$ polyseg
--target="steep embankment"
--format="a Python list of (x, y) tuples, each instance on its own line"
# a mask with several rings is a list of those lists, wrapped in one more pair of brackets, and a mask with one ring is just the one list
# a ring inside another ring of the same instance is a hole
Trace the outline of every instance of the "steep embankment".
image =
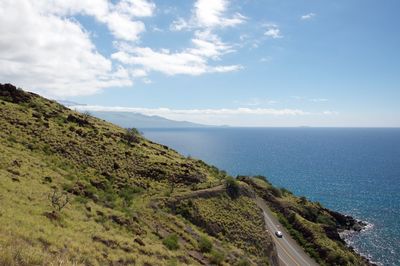
[[(265, 265), (276, 257), (274, 246), (270, 236), (265, 232), (261, 213), (250, 196), (245, 193), (234, 195), (225, 183), (228, 176), (223, 172), (198, 160), (184, 157), (167, 147), (153, 143), (145, 139), (134, 130), (126, 130), (86, 114), (81, 114), (34, 94), (25, 92), (7, 84), (0, 87), (0, 265), (44, 265), (48, 264), (79, 265), (195, 265), (207, 264), (234, 265)], [(186, 198), (179, 201), (174, 200), (198, 190), (217, 186), (221, 189), (209, 197)], [(178, 210), (185, 211), (185, 205), (195, 209), (185, 219)]]

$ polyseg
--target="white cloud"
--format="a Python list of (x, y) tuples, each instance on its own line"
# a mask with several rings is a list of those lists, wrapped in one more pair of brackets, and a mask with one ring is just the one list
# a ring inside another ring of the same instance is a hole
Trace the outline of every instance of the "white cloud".
[(155, 4), (149, 1), (145, 0), (122, 0), (117, 4), (115, 8), (118, 12), (119, 13), (125, 13), (134, 17), (147, 17), (152, 16), (156, 8)]
[(39, 12), (44, 13), (62, 16), (80, 14), (92, 16), (100, 22), (105, 23), (110, 31), (116, 38), (128, 41), (135, 41), (139, 39), (140, 33), (144, 32), (145, 28), (144, 24), (136, 19), (140, 17), (148, 17), (153, 15), (156, 7), (154, 3), (144, 0), (122, 0), (115, 4), (113, 4), (106, 0), (53, 0), (41, 1), (25, 0), (25, 2), (32, 2)]
[(306, 115), (310, 114), (310, 113), (297, 109), (282, 109), (260, 108), (241, 108), (229, 109), (225, 108), (221, 109), (181, 109), (159, 108), (143, 108), (121, 107), (92, 106), (89, 105), (79, 105), (75, 106), (70, 106), (71, 109), (76, 109), (82, 111), (95, 111), (118, 112), (127, 112), (140, 113), (148, 115), (158, 115), (168, 117), (172, 115), (237, 115), (272, 115), (276, 116), (289, 115), (289, 116)]
[(187, 29), (190, 29), (191, 26), (190, 25), (186, 20), (182, 18), (178, 18), (177, 20), (173, 21), (169, 28), (170, 28), (171, 31), (179, 31)]
[(302, 20), (309, 20), (316, 16), (316, 14), (314, 13), (310, 13), (303, 15), (299, 18)]
[(178, 121), (188, 121), (205, 124), (212, 125), (250, 126), (299, 126), (308, 124), (311, 121), (329, 121), (339, 113), (333, 111), (313, 112), (309, 112), (298, 109), (291, 109), (285, 108), (281, 109), (271, 108), (232, 108), (210, 109), (182, 109), (160, 108), (144, 108), (95, 106), (77, 105), (68, 107), (80, 111), (94, 111), (117, 112), (126, 112), (139, 113), (150, 116), (155, 115)]
[(328, 102), (328, 99), (322, 98), (312, 98), (314, 99), (309, 99), (309, 101), (314, 102)]
[(328, 102), (329, 100), (325, 98), (311, 98), (300, 96), (292, 96), (290, 97), (298, 101), (307, 101), (317, 103)]
[[(244, 21), (244, 17), (238, 13), (230, 16), (226, 14), (228, 10), (228, 0), (217, 0), (209, 5), (204, 1), (198, 0), (194, 8), (195, 20), (199, 27), (194, 32), (190, 47), (174, 51), (138, 46), (141, 34), (146, 31), (145, 24), (139, 19), (155, 15), (156, 6), (151, 0), (39, 0), (0, 0), (0, 75), (1, 82), (11, 82), (17, 85), (51, 97), (62, 97), (94, 94), (105, 88), (127, 86), (131, 86), (134, 79), (140, 79), (145, 83), (150, 83), (149, 71), (156, 71), (171, 75), (181, 74), (198, 75), (209, 73), (220, 73), (240, 70), (242, 65), (225, 65), (219, 62), (224, 54), (234, 52), (233, 46), (224, 42), (213, 32), (213, 28), (238, 25)], [(113, 43), (117, 50), (110, 58), (100, 54), (91, 39), (97, 33), (84, 28), (74, 16), (91, 16), (101, 24), (105, 25), (113, 37)]]
[(263, 63), (267, 63), (272, 61), (272, 57), (268, 56), (267, 57), (263, 57), (258, 60)]
[(331, 111), (328, 110), (324, 111), (321, 113), (324, 115), (338, 115), (339, 113), (335, 111)]
[(207, 73), (218, 73), (236, 71), (242, 68), (240, 65), (220, 65), (214, 66), (210, 64), (210, 61), (219, 60), (222, 55), (233, 51), (232, 47), (224, 43), (215, 35), (207, 31), (202, 32), (198, 31), (192, 41), (193, 47), (176, 52), (172, 52), (166, 49), (155, 50), (149, 47), (134, 47), (127, 45), (121, 45), (118, 52), (113, 54), (112, 58), (120, 62), (125, 65), (137, 66), (141, 66), (147, 71), (155, 71), (170, 75), (184, 74), (189, 75), (199, 75)]
[(266, 24), (266, 32), (265, 30), (264, 35), (273, 39), (276, 39), (283, 38), (283, 37), (279, 28), (278, 25), (274, 24)]
[[(11, 82), (19, 86), (27, 88), (49, 96), (66, 96), (91, 94), (108, 87), (127, 86), (132, 84), (127, 71), (122, 67), (113, 66), (112, 61), (98, 53), (89, 36), (88, 32), (84, 30), (80, 24), (73, 20), (58, 16), (54, 13), (60, 12), (55, 7), (51, 13), (45, 8), (38, 4), (43, 1), (13, 0), (1, 0), (0, 5), (0, 80)], [(103, 7), (93, 5), (92, 13), (103, 14)], [(87, 4), (84, 8), (90, 6), (88, 1), (81, 1)], [(78, 1), (70, 1), (71, 6), (75, 3)], [(70, 7), (72, 9), (79, 9), (76, 7)], [(63, 6), (59, 6), (60, 11)], [(96, 1), (100, 3), (105, 1)]]
[(134, 77), (145, 77), (149, 74), (143, 69), (134, 69), (131, 71), (131, 75)]
[(112, 34), (117, 38), (128, 41), (137, 41), (139, 37), (140, 33), (145, 32), (145, 25), (140, 21), (134, 21), (129, 18), (129, 16), (115, 12), (112, 12), (102, 19), (107, 25)]
[(192, 12), (192, 17), (187, 20), (180, 18), (176, 20), (170, 25), (170, 29), (174, 31), (178, 31), (186, 29), (202, 28), (205, 29), (232, 27), (243, 23), (246, 21), (246, 17), (241, 14), (237, 12), (230, 16), (227, 16), (228, 8), (230, 3), (229, 0), (197, 0), (194, 5)]
[(229, 2), (228, 0), (215, 0), (211, 1), (207, 0), (197, 0), (194, 11), (195, 15), (195, 19), (198, 24), (203, 27), (223, 27), (234, 26), (242, 23), (245, 21), (245, 17), (239, 13), (234, 14), (233, 16), (229, 18), (224, 15), (227, 10)]
[(269, 105), (278, 103), (277, 101), (263, 98), (262, 98), (255, 97), (250, 99), (242, 101), (243, 100), (237, 101), (234, 102), (237, 104), (248, 106), (252, 106)]

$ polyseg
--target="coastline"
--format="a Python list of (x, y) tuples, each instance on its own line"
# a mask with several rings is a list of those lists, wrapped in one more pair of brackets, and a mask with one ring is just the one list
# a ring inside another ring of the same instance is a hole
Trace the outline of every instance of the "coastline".
[(358, 254), (363, 258), (371, 265), (381, 266), (385, 264), (382, 263), (377, 261), (374, 261), (371, 255), (363, 253), (356, 247), (352, 241), (352, 238), (357, 235), (369, 230), (373, 230), (374, 226), (374, 224), (358, 219), (352, 218), (356, 220), (358, 224), (362, 226), (363, 227), (359, 230), (350, 229), (338, 230), (338, 232), (340, 237), (351, 250)]

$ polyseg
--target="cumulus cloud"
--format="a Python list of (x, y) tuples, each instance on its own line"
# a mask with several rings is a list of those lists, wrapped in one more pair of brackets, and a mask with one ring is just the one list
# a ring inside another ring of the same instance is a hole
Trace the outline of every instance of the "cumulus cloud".
[(265, 30), (264, 35), (273, 39), (276, 39), (283, 38), (283, 37), (279, 28), (278, 25), (274, 24), (267, 24), (266, 27), (266, 32)]
[(310, 13), (303, 15), (299, 18), (302, 20), (309, 20), (316, 16), (316, 14), (314, 13)]
[[(15, 0), (5, 0), (0, 2), (0, 60), (0, 77), (2, 81), (9, 81), (21, 86), (49, 96), (69, 96), (95, 93), (102, 88), (131, 85), (132, 83), (127, 72), (123, 67), (113, 66), (111, 61), (97, 52), (95, 47), (91, 41), (88, 33), (76, 21), (55, 15), (59, 10), (55, 9), (51, 12), (47, 12), (46, 8), (41, 9), (41, 5), (36, 5), (39, 1)], [(99, 14), (103, 12), (98, 6), (98, 10), (91, 11)]]
[(156, 7), (155, 4), (146, 0), (121, 0), (117, 3), (113, 4), (106, 0), (55, 0), (39, 1), (25, 0), (26, 2), (30, 2), (37, 7), (37, 10), (42, 13), (52, 14), (61, 16), (78, 14), (92, 16), (100, 22), (105, 24), (116, 38), (128, 41), (135, 41), (139, 39), (139, 34), (145, 31), (145, 25), (136, 19), (140, 17), (148, 17), (153, 15)]
[[(224, 42), (212, 30), (219, 24), (223, 26), (232, 26), (243, 22), (244, 17), (237, 13), (227, 17), (228, 0), (206, 1), (198, 0), (194, 6), (196, 22), (199, 26), (193, 33), (190, 46), (176, 51), (139, 46), (141, 35), (147, 30), (141, 18), (155, 15), (156, 5), (150, 0), (40, 0), (1, 0), (0, 6), (0, 82), (11, 82), (23, 87), (50, 97), (62, 97), (94, 94), (105, 88), (131, 86), (136, 78), (150, 84), (150, 71), (156, 71), (171, 75), (181, 74), (198, 75), (209, 73), (220, 73), (241, 70), (241, 65), (225, 65), (218, 62), (224, 54), (234, 52), (232, 45)], [(116, 50), (110, 57), (100, 54), (91, 38), (97, 34), (83, 27), (75, 16), (89, 16), (105, 26), (113, 37), (112, 41)], [(207, 2), (211, 3), (207, 10)]]
[(245, 19), (245, 17), (239, 13), (235, 13), (232, 17), (226, 17), (225, 13), (227, 10), (229, 2), (228, 0), (216, 0), (212, 1), (206, 0), (197, 0), (194, 11), (195, 15), (195, 20), (199, 26), (206, 27), (223, 27), (234, 26), (243, 23)]
[(244, 68), (240, 65), (214, 65), (213, 61), (219, 61), (224, 54), (234, 52), (233, 45), (223, 42), (219, 36), (215, 33), (215, 29), (234, 26), (245, 22), (245, 17), (238, 12), (230, 16), (227, 15), (229, 4), (229, 0), (216, 0), (212, 1), (204, 0), (197, 0), (193, 7), (191, 17), (187, 19), (179, 18), (170, 25), (170, 30), (174, 31), (189, 30), (193, 31), (193, 36), (191, 40), (191, 47), (172, 52), (166, 49), (160, 49), (156, 50), (149, 47), (134, 47), (125, 45), (121, 45), (119, 51), (113, 54), (112, 58), (126, 65), (136, 66), (138, 65), (149, 71), (155, 71), (170, 75), (184, 74), (189, 75), (201, 75), (207, 73), (220, 73), (236, 71)]
[(197, 0), (194, 5), (192, 12), (192, 16), (187, 20), (179, 18), (172, 23), (170, 27), (171, 30), (180, 31), (180, 30), (198, 28), (206, 28), (208, 29), (213, 28), (220, 28), (236, 26), (245, 22), (246, 17), (241, 14), (237, 12), (230, 16), (227, 15), (228, 8), (230, 3), (229, 0), (216, 0), (212, 1), (206, 0)]
[(218, 73), (236, 71), (243, 67), (239, 65), (210, 65), (210, 61), (218, 60), (224, 54), (234, 51), (231, 47), (220, 40), (219, 37), (209, 32), (196, 32), (192, 41), (193, 47), (176, 52), (172, 52), (166, 49), (155, 50), (149, 47), (134, 47), (127, 45), (121, 45), (118, 52), (114, 53), (111, 57), (125, 65), (138, 66), (142, 67), (147, 71), (155, 71), (170, 75), (185, 74), (194, 76), (209, 73)]

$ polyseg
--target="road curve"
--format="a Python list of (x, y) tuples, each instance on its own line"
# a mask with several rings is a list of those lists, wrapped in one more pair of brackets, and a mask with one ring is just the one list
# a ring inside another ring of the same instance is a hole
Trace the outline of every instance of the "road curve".
[[(318, 265), (310, 256), (305, 253), (303, 249), (299, 246), (295, 240), (293, 240), (289, 234), (272, 213), (267, 205), (263, 199), (257, 197), (256, 201), (258, 206), (262, 209), (265, 221), (266, 228), (269, 232), (274, 240), (277, 250), (280, 265), (293, 266), (314, 266)], [(279, 238), (274, 234), (278, 230), (282, 232), (284, 237)]]

